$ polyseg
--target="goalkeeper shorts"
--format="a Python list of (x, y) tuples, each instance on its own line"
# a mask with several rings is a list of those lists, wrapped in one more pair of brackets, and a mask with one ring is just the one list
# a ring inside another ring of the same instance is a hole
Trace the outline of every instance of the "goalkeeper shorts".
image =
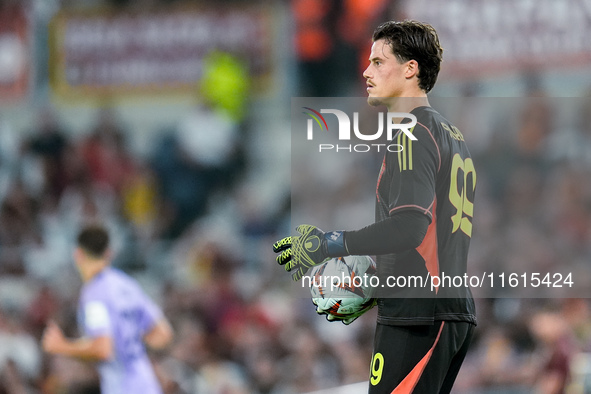
[(429, 394), (450, 393), (455, 380), (468, 350), (475, 326), (466, 322), (437, 321), (432, 325), (407, 326), (377, 325), (370, 371), (369, 394), (408, 394), (412, 393)]

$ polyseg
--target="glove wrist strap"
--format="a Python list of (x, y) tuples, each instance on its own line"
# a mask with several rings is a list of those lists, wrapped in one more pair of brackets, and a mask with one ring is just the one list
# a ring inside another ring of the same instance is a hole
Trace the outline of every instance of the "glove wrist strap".
[(345, 238), (345, 231), (333, 231), (325, 234), (326, 246), (326, 252), (327, 256), (332, 257), (340, 257), (349, 255), (346, 245)]

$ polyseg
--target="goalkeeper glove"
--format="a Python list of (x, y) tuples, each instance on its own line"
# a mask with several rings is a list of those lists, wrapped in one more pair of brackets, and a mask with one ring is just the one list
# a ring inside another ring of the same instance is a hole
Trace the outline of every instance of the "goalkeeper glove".
[(329, 313), (325, 313), (326, 315), (326, 319), (331, 322), (334, 321), (340, 321), (345, 325), (349, 325), (359, 317), (359, 315), (352, 317), (344, 318), (338, 317)]
[(323, 309), (318, 306), (313, 298), (312, 301), (316, 307), (317, 314), (321, 315), (325, 315), (326, 319), (330, 322), (337, 321), (341, 321), (345, 325), (349, 325), (363, 314), (374, 307), (377, 303), (377, 299), (374, 298), (369, 305), (362, 310), (356, 313), (351, 314), (345, 317), (337, 316), (333, 314), (328, 310)]
[(335, 231), (326, 233), (314, 226), (308, 225), (300, 225), (295, 230), (302, 235), (294, 236), (289, 236), (280, 240), (273, 245), (274, 252), (281, 253), (276, 259), (277, 263), (284, 266), (286, 271), (290, 272), (294, 271), (292, 277), (294, 281), (300, 280), (309, 268), (322, 263), (332, 257), (337, 257), (349, 255), (345, 243), (343, 231)]

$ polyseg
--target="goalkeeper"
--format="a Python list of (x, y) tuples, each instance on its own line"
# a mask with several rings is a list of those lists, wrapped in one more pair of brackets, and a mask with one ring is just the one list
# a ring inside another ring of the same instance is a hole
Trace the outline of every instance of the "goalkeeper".
[[(439, 276), (440, 272), (453, 276), (463, 276), (467, 269), (467, 256), (472, 233), (476, 172), (462, 133), (429, 105), (427, 94), (436, 82), (443, 53), (436, 32), (431, 25), (415, 21), (382, 23), (374, 32), (369, 64), (363, 75), (366, 80), (369, 105), (386, 105), (390, 112), (411, 112), (418, 120), (411, 132), (417, 140), (410, 140), (403, 132), (394, 137), (405, 148), (399, 152), (386, 152), (378, 175), (375, 223), (356, 231), (336, 231), (324, 232), (313, 225), (300, 225), (297, 229), (299, 235), (282, 239), (273, 245), (274, 251), (280, 253), (276, 261), (290, 272), (294, 280), (300, 280), (310, 267), (321, 263), (332, 257), (351, 255), (376, 255), (377, 274), (382, 285), (389, 276)], [(441, 287), (433, 291), (428, 287), (389, 288), (380, 286), (377, 300), (378, 314), (369, 382), (369, 394), (388, 393), (449, 393), (466, 354), (476, 323), (474, 302), (469, 287)]]

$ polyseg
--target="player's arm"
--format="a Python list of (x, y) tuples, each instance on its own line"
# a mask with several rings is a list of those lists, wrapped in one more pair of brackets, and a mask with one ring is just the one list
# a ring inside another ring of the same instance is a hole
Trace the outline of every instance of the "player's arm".
[(142, 303), (143, 305), (142, 312), (139, 318), (138, 323), (142, 333), (144, 342), (147, 346), (154, 350), (160, 350), (168, 346), (172, 341), (174, 336), (172, 327), (159, 306), (144, 293)]
[(416, 248), (421, 244), (427, 232), (430, 221), (429, 217), (423, 213), (416, 210), (409, 210), (396, 213), (384, 220), (370, 225), (356, 231), (335, 231), (326, 233), (313, 226), (305, 225), (299, 226), (297, 231), (303, 234), (295, 237), (287, 237), (277, 242), (274, 246), (275, 252), (283, 252), (278, 256), (277, 261), (280, 265), (284, 265), (287, 271), (294, 271), (293, 280), (299, 280), (310, 267), (324, 262), (327, 258), (351, 255), (377, 255), (400, 252)]
[(164, 348), (168, 346), (172, 341), (174, 336), (172, 328), (170, 324), (166, 318), (162, 317), (154, 325), (144, 336), (144, 342), (151, 348), (155, 350), (159, 350)]
[(113, 346), (112, 337), (105, 335), (92, 338), (69, 339), (65, 337), (62, 331), (56, 323), (52, 321), (50, 321), (43, 335), (42, 342), (43, 349), (47, 352), (51, 354), (61, 355), (94, 361), (106, 361), (113, 357)]
[(393, 253), (398, 253), (407, 250), (416, 248), (420, 246), (427, 232), (430, 222), (429, 217), (419, 211), (413, 210), (409, 210), (396, 213), (390, 217), (382, 221), (374, 223), (356, 231), (346, 231), (344, 237), (348, 252), (353, 255), (377, 255)]

